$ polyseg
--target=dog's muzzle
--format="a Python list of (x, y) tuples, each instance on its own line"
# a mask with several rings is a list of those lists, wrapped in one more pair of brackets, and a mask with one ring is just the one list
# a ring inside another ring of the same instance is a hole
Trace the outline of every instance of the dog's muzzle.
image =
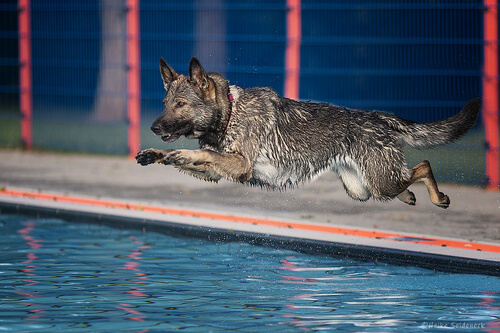
[(155, 121), (151, 127), (152, 132), (156, 135), (161, 137), (162, 141), (167, 142), (172, 142), (178, 139), (180, 136), (188, 134), (192, 131), (192, 127), (190, 124), (186, 124), (182, 125), (178, 128), (174, 129), (171, 131), (167, 132), (160, 122)]

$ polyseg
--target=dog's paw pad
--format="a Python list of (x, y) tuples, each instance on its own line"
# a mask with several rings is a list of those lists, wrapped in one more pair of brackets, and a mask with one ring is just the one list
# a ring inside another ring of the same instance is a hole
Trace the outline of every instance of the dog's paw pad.
[(144, 166), (155, 163), (160, 160), (164, 157), (163, 153), (157, 150), (151, 149), (147, 149), (138, 153), (135, 158), (138, 164)]

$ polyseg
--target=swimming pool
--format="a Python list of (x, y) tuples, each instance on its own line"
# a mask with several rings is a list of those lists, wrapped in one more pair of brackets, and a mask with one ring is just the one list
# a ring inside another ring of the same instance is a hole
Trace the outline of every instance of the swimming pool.
[(487, 330), (500, 327), (500, 277), (443, 273), (413, 267), (403, 267), (300, 253), (295, 251), (258, 246), (240, 242), (219, 242), (152, 232), (116, 228), (90, 223), (74, 223), (52, 218), (35, 219), (25, 216), (2, 214), (0, 218), (0, 330), (27, 331), (103, 332), (112, 331), (145, 332), (183, 330), (190, 332), (211, 332), (234, 330), (249, 332), (321, 330), (332, 329), (343, 331), (426, 331), (443, 328), (478, 329)]

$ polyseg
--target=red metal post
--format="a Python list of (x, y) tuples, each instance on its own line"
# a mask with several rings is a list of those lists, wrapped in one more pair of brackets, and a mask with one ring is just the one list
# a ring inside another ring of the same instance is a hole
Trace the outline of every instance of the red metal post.
[(128, 129), (128, 143), (129, 157), (133, 158), (140, 149), (140, 127), (141, 105), (141, 86), (140, 63), (140, 32), (139, 9), (139, 4), (140, 0), (127, 0), (126, 4), (127, 6), (126, 26), (127, 34), (127, 65), (128, 69), (127, 76), (127, 101)]
[(23, 148), (30, 150), (32, 147), (32, 73), (31, 47), (30, 0), (18, 0), (18, 9), (19, 7), (18, 18), (19, 46), (19, 90), (20, 102), (21, 124), (21, 140)]
[(484, 58), (483, 81), (483, 100), (482, 117), (485, 129), (486, 150), (485, 161), (486, 168), (485, 173), (489, 180), (488, 189), (498, 190), (500, 185), (499, 146), (499, 87), (498, 74), (499, 76), (498, 57), (498, 5), (497, 0), (484, 0), (485, 11), (484, 12)]
[(300, 59), (301, 33), (301, 0), (287, 0), (287, 35), (285, 55), (285, 80), (284, 93), (285, 97), (293, 99), (299, 99)]

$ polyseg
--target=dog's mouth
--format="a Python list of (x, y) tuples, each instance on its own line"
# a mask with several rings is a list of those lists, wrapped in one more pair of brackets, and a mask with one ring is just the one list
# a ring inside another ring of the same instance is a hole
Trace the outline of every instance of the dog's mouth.
[(173, 133), (174, 134), (170, 134), (161, 136), (162, 141), (168, 143), (172, 142), (176, 140), (180, 137), (180, 135)]
[(186, 125), (180, 129), (172, 133), (165, 134), (161, 136), (162, 141), (168, 143), (172, 142), (176, 140), (181, 136), (183, 135), (187, 135), (191, 130), (191, 125), (188, 124)]

